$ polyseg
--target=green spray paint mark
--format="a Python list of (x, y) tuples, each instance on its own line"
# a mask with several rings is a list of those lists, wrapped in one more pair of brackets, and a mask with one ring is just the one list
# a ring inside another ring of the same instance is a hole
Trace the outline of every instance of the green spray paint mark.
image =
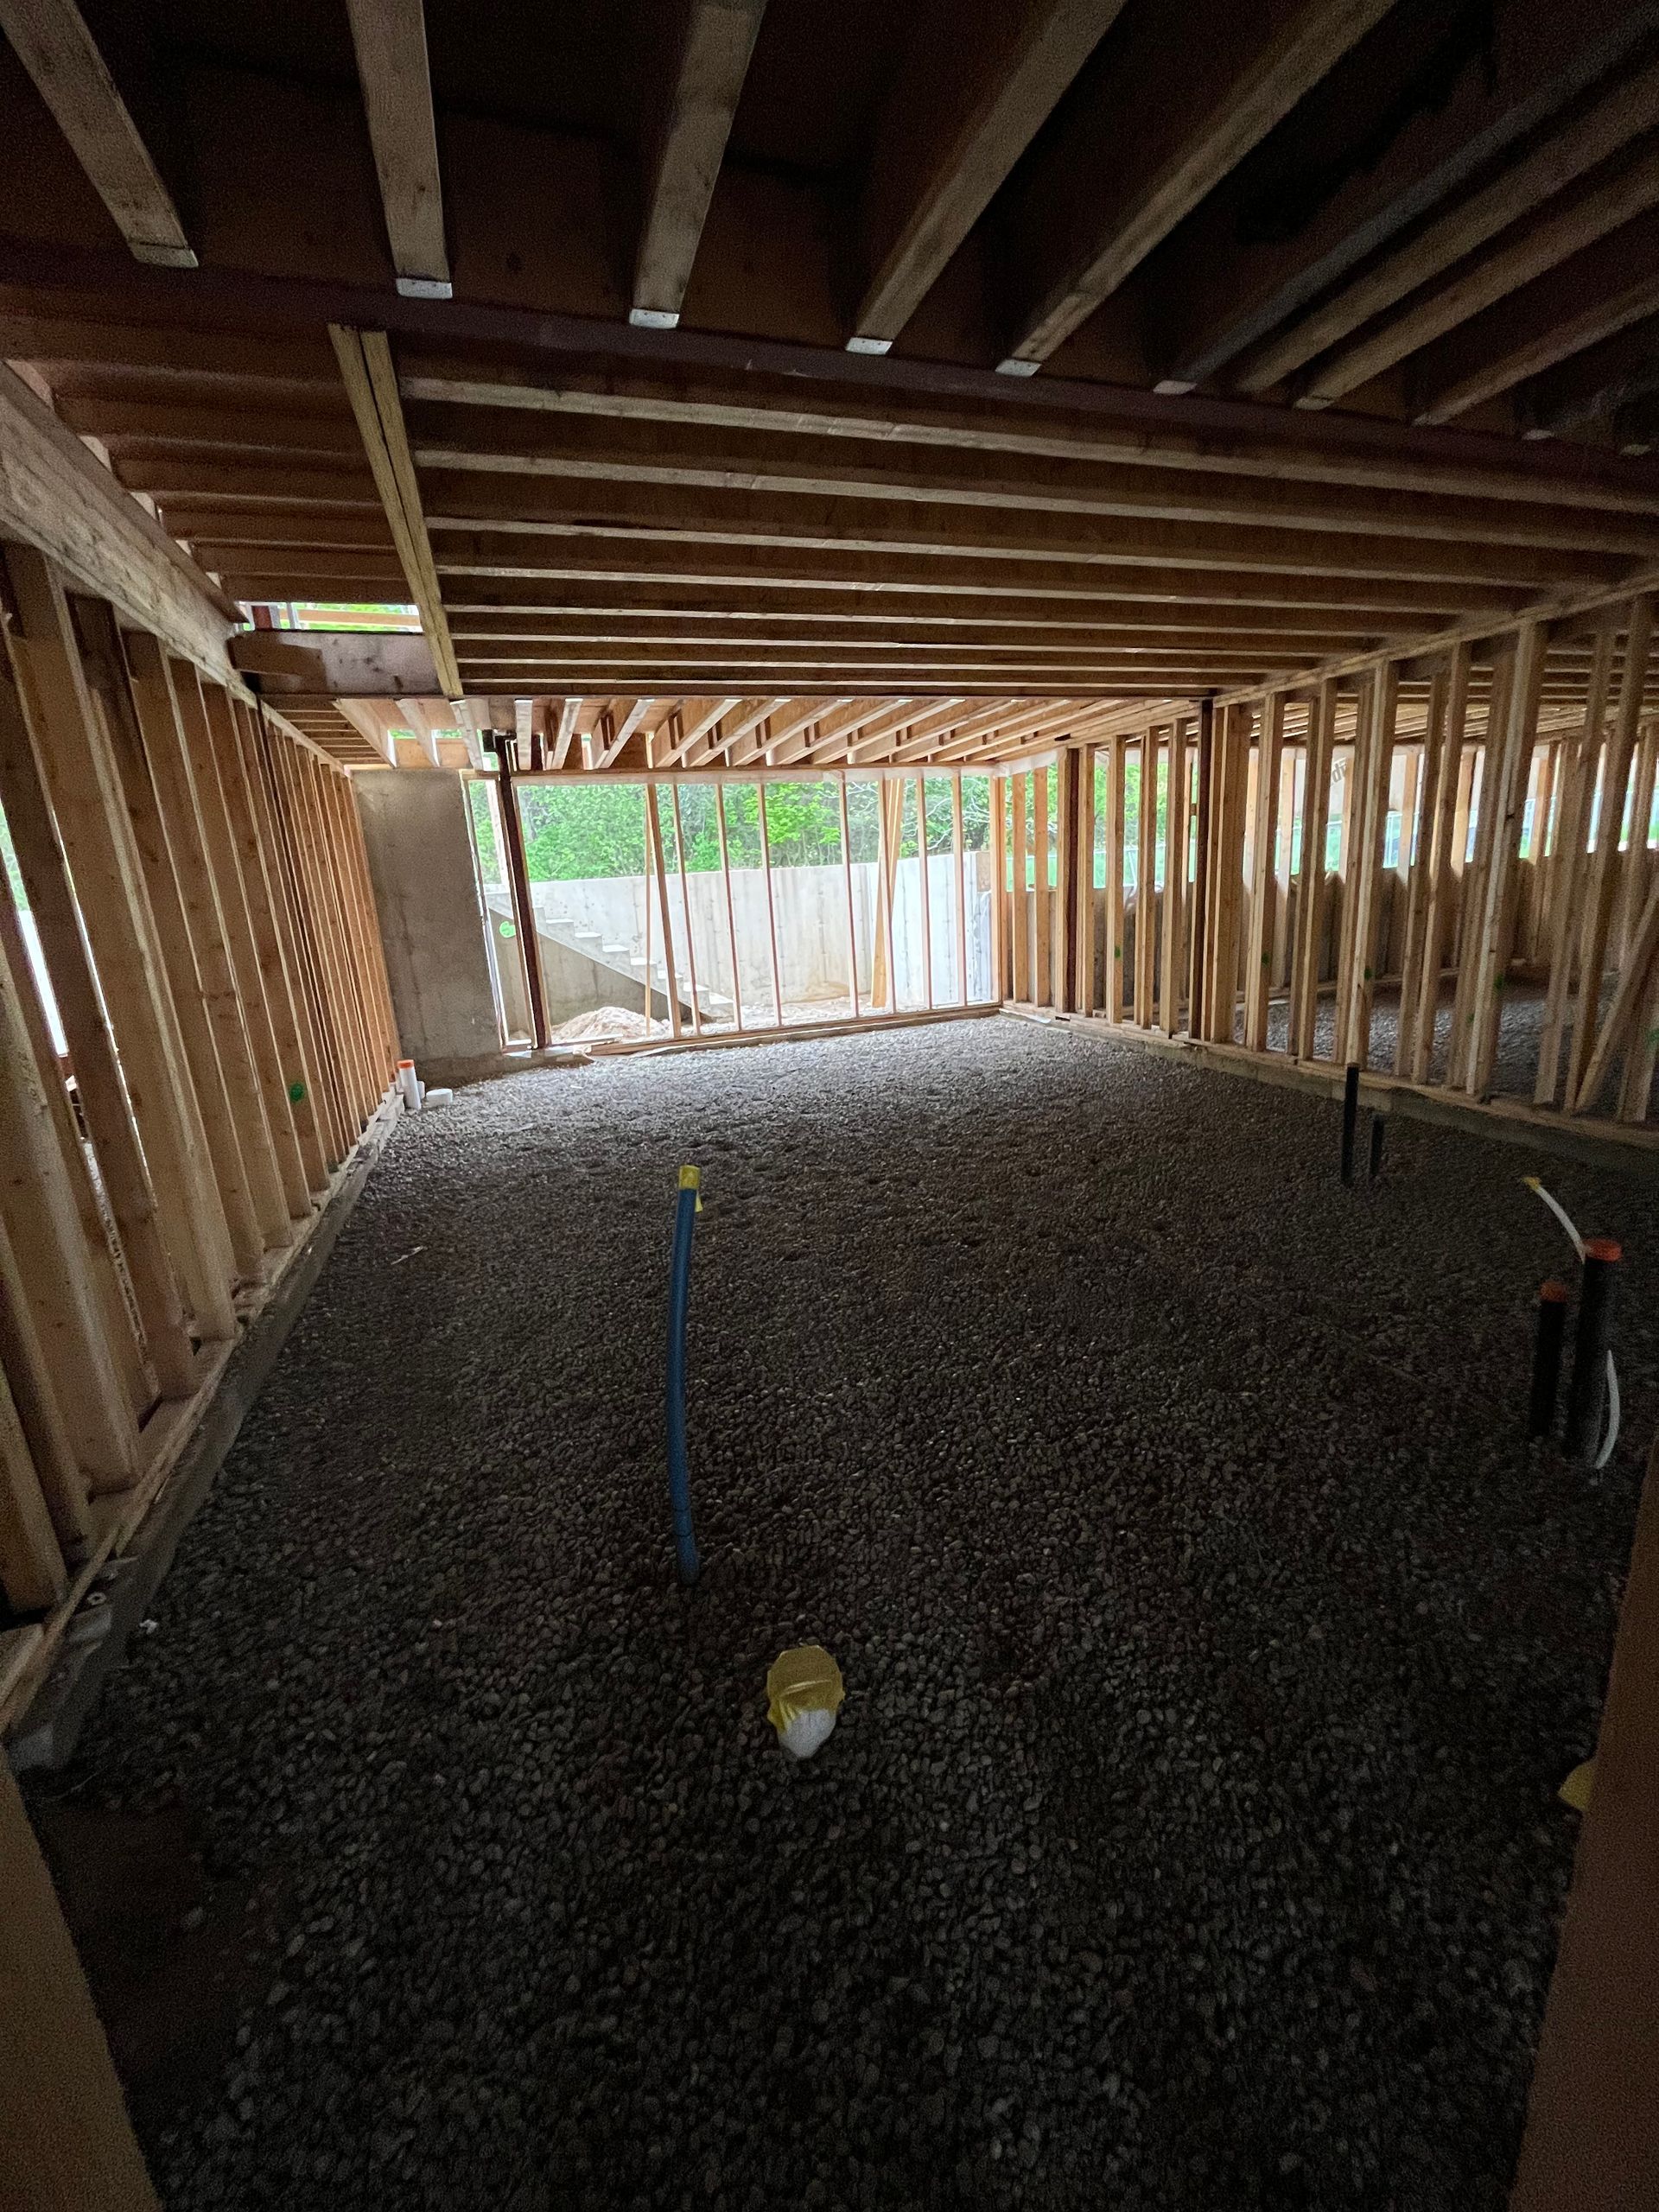
[(306, 1096), (306, 1086), (303, 1080), (297, 1078), (290, 1082), (288, 1090), (288, 1096), (291, 1103), (297, 1104), (302, 1103)]

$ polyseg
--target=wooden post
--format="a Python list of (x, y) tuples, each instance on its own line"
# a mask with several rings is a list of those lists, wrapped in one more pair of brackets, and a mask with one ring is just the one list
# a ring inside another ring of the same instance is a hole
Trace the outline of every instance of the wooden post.
[(924, 1002), (929, 1012), (934, 1009), (931, 955), (931, 920), (925, 783), (925, 777), (919, 771), (915, 777), (915, 798), (920, 880), (920, 906), (924, 981)]
[(1338, 694), (1335, 680), (1326, 679), (1320, 686), (1317, 700), (1310, 706), (1296, 941), (1294, 955), (1288, 1050), (1294, 1058), (1310, 1060), (1316, 1057), (1320, 943), (1325, 909), (1325, 864)]
[[(677, 965), (656, 784), (648, 781), (644, 787), (647, 841), (646, 863), (656, 902), (662, 938), (666, 995), (671, 1035), (677, 1039), (682, 1035), (683, 1025), (679, 1002)], [(763, 810), (762, 821), (762, 846), (764, 854), (766, 844)], [(757, 785), (763, 801), (765, 792)]]
[(115, 1154), (126, 1156), (110, 1187), (152, 1363), (167, 1395), (186, 1395), (194, 1386), (191, 1353), (178, 1293), (181, 1285), (200, 1336), (228, 1339), (237, 1326), (230, 1291), (236, 1270), (223, 1211), (207, 1173), (200, 1134), (150, 912), (113, 766), (86, 686), (61, 579), (42, 556), (13, 545), (5, 555), (19, 618), (11, 645), (35, 760), (73, 880), (73, 903), (92, 951), (102, 998), (115, 1027), (126, 1103), (109, 1099), (106, 1134)]
[(1611, 937), (1617, 961), (1622, 964), (1628, 957), (1648, 888), (1650, 870), (1647, 836), (1653, 809), (1656, 769), (1659, 766), (1659, 720), (1648, 720), (1640, 729), (1634, 765), (1629, 806), (1630, 831), (1621, 865), (1617, 917)]
[(1586, 849), (1590, 809), (1593, 799), (1611, 689), (1615, 642), (1611, 625), (1596, 634), (1588, 682), (1585, 719), (1576, 739), (1562, 740), (1567, 753), (1560, 778), (1561, 790), (1554, 850), (1549, 860), (1548, 933), (1546, 953), (1548, 967), (1533, 1103), (1549, 1106), (1556, 1102), (1565, 1014), (1572, 987), (1574, 955), (1582, 932), (1586, 894), (1589, 881)]
[(337, 1090), (336, 1077), (325, 1042), (319, 967), (309, 910), (303, 896), (289, 819), (271, 766), (272, 746), (291, 741), (277, 735), (261, 710), (245, 718), (250, 780), (271, 848), (273, 880), (281, 888), (278, 912), (296, 984), (296, 1007), (329, 1168), (341, 1161), (349, 1147)]
[(1573, 1102), (1573, 1111), (1580, 1112), (1594, 1107), (1615, 1060), (1628, 1046), (1638, 1012), (1645, 1007), (1659, 952), (1659, 886), (1656, 886), (1639, 918), (1631, 949), (1619, 976), (1606, 1017), (1601, 1023), (1582, 1083)]
[(126, 2112), (108, 2046), (14, 1778), (3, 1758), (0, 1760), (0, 2141), (5, 2145), (5, 2202), (28, 2212), (159, 2212)]
[(92, 1268), (108, 1256), (89, 1247), (77, 1208), (44, 1084), (50, 1079), (37, 1065), (9, 960), (0, 957), (0, 1216), (9, 1248), (15, 1254), (32, 1330), (41, 1346), (55, 1401), (61, 1409), (78, 1463), (96, 1491), (125, 1488), (137, 1478), (141, 1462), (137, 1431), (100, 1313)]
[[(744, 1027), (741, 976), (734, 917), (734, 902), (730, 874), (724, 780), (716, 784), (716, 814), (729, 955), (732, 976), (734, 1027), (741, 1033)], [(844, 852), (849, 852), (845, 773), (841, 777), (841, 807)], [(855, 1015), (858, 1012), (855, 956), (853, 969), (853, 1001)], [(851, 941), (852, 922), (850, 872), (848, 880), (849, 945)]]
[[(766, 806), (766, 788), (764, 783), (757, 780), (756, 788), (760, 846), (766, 897), (769, 951), (776, 1027), (783, 1027), (783, 1007)], [(666, 912), (664, 908), (664, 931), (667, 928)], [(891, 940), (889, 937), (889, 956), (891, 959)], [(894, 1007), (897, 1004), (895, 989)]]
[[(842, 769), (836, 776), (842, 860), (849, 996), (852, 1017), (855, 1020), (861, 1018), (857, 975), (857, 950), (846, 772)], [(960, 848), (960, 775), (956, 779), (957, 843)], [(725, 857), (723, 834), (721, 841), (722, 867)], [(735, 972), (735, 947), (734, 937), (733, 960)], [(960, 887), (960, 855), (958, 851), (958, 883)], [(728, 919), (729, 916), (729, 880), (728, 876)]]
[(68, 1580), (65, 1562), (19, 1414), (4, 1370), (0, 1367), (0, 1592), (14, 1614), (45, 1611), (65, 1595)]
[(287, 1242), (289, 1217), (245, 1019), (237, 987), (219, 888), (208, 862), (207, 842), (169, 664), (153, 638), (134, 632), (125, 641), (132, 696), (234, 1126), (234, 1134), (261, 1242), (268, 1249)]
[(1160, 746), (1157, 729), (1148, 728), (1140, 741), (1140, 802), (1138, 819), (1135, 961), (1134, 988), (1134, 1020), (1136, 1027), (1150, 1029), (1154, 1021), (1157, 939), (1156, 858), (1157, 855), (1157, 789)]
[(272, 1022), (233, 829), (215, 754), (207, 700), (195, 669), (175, 661), (174, 681), (208, 865), (216, 886), (230, 959), (289, 1223), (308, 1219), (310, 1211), (309, 1186), (296, 1135), (286, 1077)]
[(1465, 1087), (1470, 1061), (1475, 1017), (1473, 994), (1479, 962), (1479, 936), (1496, 813), (1493, 799), (1502, 732), (1506, 724), (1514, 662), (1513, 643), (1506, 640), (1497, 651), (1488, 696), (1485, 738), (1478, 750), (1471, 795), (1471, 810), (1474, 817), (1473, 847), (1465, 868), (1460, 889), (1457, 969), (1446, 1071), (1446, 1086), (1453, 1090)]
[(1200, 702), (1195, 748), (1196, 801), (1193, 835), (1195, 855), (1189, 926), (1187, 1000), (1189, 1035), (1196, 1039), (1205, 1035), (1203, 1010), (1207, 986), (1206, 942), (1209, 925), (1210, 860), (1214, 743), (1212, 701)]
[(649, 819), (649, 796), (642, 792), (642, 888), (644, 912), (643, 947), (644, 969), (644, 997), (643, 1015), (646, 1036), (652, 1033), (654, 1019), (653, 1007), (654, 988), (652, 980), (653, 911), (656, 904)]
[(1492, 842), (1480, 918), (1477, 966), (1472, 984), (1474, 1023), (1465, 1084), (1471, 1096), (1478, 1096), (1491, 1086), (1495, 1067), (1510, 942), (1514, 928), (1516, 876), (1529, 769), (1535, 745), (1545, 659), (1545, 637), (1542, 624), (1529, 620), (1519, 630), (1492, 791)]
[(1008, 779), (1012, 797), (1012, 898), (1010, 918), (1012, 958), (1011, 991), (1015, 1003), (1028, 1003), (1035, 998), (1032, 977), (1031, 944), (1027, 879), (1027, 775), (1018, 772)]
[(1034, 767), (1030, 772), (1032, 843), (1035, 883), (1033, 908), (1032, 999), (1034, 1005), (1053, 1004), (1052, 941), (1052, 891), (1050, 882), (1049, 770)]
[(682, 916), (685, 928), (694, 1036), (702, 1034), (702, 1020), (699, 992), (693, 926), (690, 909), (690, 894), (679, 786), (677, 780), (671, 785), (671, 804), (682, 902)]
[(1057, 918), (1054, 948), (1055, 988), (1054, 1003), (1060, 1010), (1071, 1011), (1077, 1006), (1081, 969), (1077, 958), (1079, 933), (1077, 846), (1080, 753), (1076, 747), (1064, 747), (1057, 754), (1056, 889), (1055, 906)]
[(1007, 881), (1009, 865), (1008, 838), (1009, 778), (994, 773), (989, 779), (989, 796), (994, 892), (991, 908), (992, 998), (995, 1002), (1005, 1002), (1012, 997), (1011, 896)]
[(968, 967), (969, 963), (966, 919), (965, 865), (962, 771), (956, 770), (951, 776), (952, 839), (954, 887), (958, 973), (958, 1003), (965, 1007), (969, 1002)]
[(1075, 991), (1073, 1008), (1084, 1015), (1093, 1014), (1100, 1005), (1095, 954), (1094, 849), (1096, 834), (1095, 779), (1096, 748), (1086, 744), (1078, 749), (1073, 869), (1073, 895)]
[[(79, 925), (76, 901), (17, 692), (0, 659), (0, 799), (9, 819), (19, 867), (76, 1076), (79, 1103), (108, 1200), (118, 1172), (107, 1164), (138, 1149), (100, 996)], [(0, 948), (8, 960), (34, 1058), (52, 1110), (55, 1135), (95, 1276), (95, 1291), (117, 1363), (137, 1407), (149, 1403), (156, 1386), (138, 1341), (139, 1313), (118, 1278), (107, 1234), (119, 1224), (95, 1192), (46, 1020), (37, 1002), (34, 975), (8, 887), (0, 901)], [(127, 1175), (144, 1173), (141, 1158)], [(146, 1179), (142, 1194), (154, 1213)], [(127, 1197), (135, 1204), (141, 1193), (130, 1188)]]
[(1278, 881), (1276, 857), (1278, 838), (1286, 702), (1283, 693), (1274, 693), (1267, 703), (1259, 741), (1255, 818), (1252, 846), (1252, 872), (1249, 944), (1247, 967), (1244, 1043), (1249, 1050), (1266, 1051)]
[(251, 944), (270, 1027), (277, 1077), (282, 1084), (305, 1187), (313, 1193), (327, 1192), (328, 1178), (321, 1126), (316, 1115), (314, 1077), (301, 1046), (298, 1019), (277, 925), (275, 897), (268, 869), (276, 856), (268, 854), (255, 813), (232, 698), (216, 685), (204, 690), (208, 737), (248, 914)]
[(1242, 902), (1244, 834), (1254, 709), (1249, 704), (1225, 709), (1216, 748), (1216, 801), (1212, 820), (1210, 946), (1205, 956), (1210, 989), (1205, 1035), (1211, 1040), (1232, 1044), (1238, 996), (1240, 955), (1239, 914)]
[(1289, 915), (1292, 912), (1292, 853), (1296, 846), (1296, 795), (1303, 769), (1303, 747), (1283, 746), (1279, 755), (1279, 834), (1274, 849), (1274, 928), (1269, 976), (1274, 991), (1289, 987)]
[(1125, 859), (1126, 824), (1126, 741), (1118, 736), (1102, 749), (1108, 764), (1108, 800), (1105, 827), (1105, 974), (1107, 1019), (1118, 1024), (1123, 1022), (1128, 993), (1123, 955), (1126, 932)]
[(91, 1530), (88, 1485), (77, 1463), (71, 1432), (53, 1382), (47, 1355), (35, 1328), (30, 1298), (7, 1233), (3, 1211), (0, 1208), (0, 1370), (7, 1380), (33, 1467), (60, 1545), (66, 1552), (86, 1541)]
[(1430, 850), (1418, 1002), (1413, 1026), (1413, 1046), (1409, 1071), (1413, 1081), (1425, 1084), (1429, 1078), (1435, 1046), (1442, 973), (1446, 963), (1466, 840), (1471, 760), (1465, 744), (1472, 656), (1471, 645), (1464, 640), (1453, 647), (1446, 665), (1445, 722)]
[(138, 860), (144, 875), (193, 1090), (238, 1275), (257, 1281), (263, 1261), (263, 1243), (235, 1129), (195, 955), (139, 726), (113, 615), (102, 603), (86, 602), (79, 611), (83, 634), (92, 642), (86, 662), (88, 677), (104, 709), (104, 719)]
[(1405, 1077), (1413, 1065), (1423, 993), (1422, 970), (1427, 942), (1430, 886), (1433, 879), (1435, 833), (1446, 752), (1445, 741), (1449, 669), (1440, 663), (1433, 671), (1427, 713), (1421, 778), (1413, 777), (1422, 800), (1422, 824), (1414, 863), (1410, 851), (1416, 819), (1402, 817), (1402, 857), (1406, 865), (1407, 901), (1403, 935), (1395, 1073)]
[(1371, 677), (1363, 756), (1363, 768), (1355, 823), (1358, 843), (1353, 899), (1353, 931), (1351, 940), (1344, 1058), (1363, 1067), (1369, 1065), (1370, 1021), (1374, 997), (1381, 904), (1380, 891), (1397, 701), (1398, 673), (1394, 662), (1384, 662)]
[(1567, 1104), (1577, 1104), (1593, 1044), (1617, 883), (1617, 863), (1631, 764), (1639, 725), (1654, 608), (1652, 595), (1643, 595), (1630, 605), (1617, 717), (1609, 748), (1594, 853), (1592, 856), (1577, 1004), (1567, 1082)]

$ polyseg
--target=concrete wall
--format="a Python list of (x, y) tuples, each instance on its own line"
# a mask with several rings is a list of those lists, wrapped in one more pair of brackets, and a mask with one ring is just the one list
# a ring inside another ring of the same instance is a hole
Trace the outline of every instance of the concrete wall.
[(396, 1016), (404, 1053), (414, 1059), (462, 1060), (493, 1054), (499, 1049), (500, 1033), (466, 796), (459, 773), (441, 770), (366, 773), (352, 779), (362, 822)]

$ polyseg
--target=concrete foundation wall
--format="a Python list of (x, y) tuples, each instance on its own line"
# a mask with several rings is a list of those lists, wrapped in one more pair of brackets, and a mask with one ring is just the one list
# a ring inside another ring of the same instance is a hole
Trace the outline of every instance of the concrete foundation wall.
[(394, 1007), (404, 1054), (415, 1059), (461, 1060), (494, 1053), (499, 1049), (500, 1033), (467, 801), (460, 774), (444, 770), (365, 774), (352, 779), (364, 830)]

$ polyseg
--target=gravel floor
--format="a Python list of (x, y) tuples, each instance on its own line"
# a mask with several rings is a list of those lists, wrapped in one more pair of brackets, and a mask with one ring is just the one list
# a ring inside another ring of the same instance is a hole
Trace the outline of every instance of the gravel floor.
[[(238, 1913), (249, 1980), (219, 2056), (143, 2123), (167, 2208), (728, 2207), (1499, 2208), (1510, 2173), (1577, 1824), (1553, 1793), (1592, 1742), (1659, 1381), (1652, 1331), (1659, 1192), (1645, 1182), (1396, 1121), (1379, 1185), (1341, 1190), (1336, 1106), (1007, 1020), (502, 1079), (399, 1131), (70, 1773), (43, 1785), (84, 1819), (181, 1813)], [(1558, 1228), (1519, 1179), (1535, 1165), (1586, 1230), (1621, 1233), (1624, 1443), (1599, 1482), (1518, 1443), (1533, 1288), (1567, 1257)], [(693, 1285), (693, 1461), (705, 1581), (689, 1600), (673, 1587), (660, 1444), (664, 1293), (676, 1167), (705, 1170)], [(817, 1638), (837, 1654), (849, 1685), (840, 1729), (813, 1764), (788, 1765), (764, 1719), (763, 1675), (779, 1649)]]

